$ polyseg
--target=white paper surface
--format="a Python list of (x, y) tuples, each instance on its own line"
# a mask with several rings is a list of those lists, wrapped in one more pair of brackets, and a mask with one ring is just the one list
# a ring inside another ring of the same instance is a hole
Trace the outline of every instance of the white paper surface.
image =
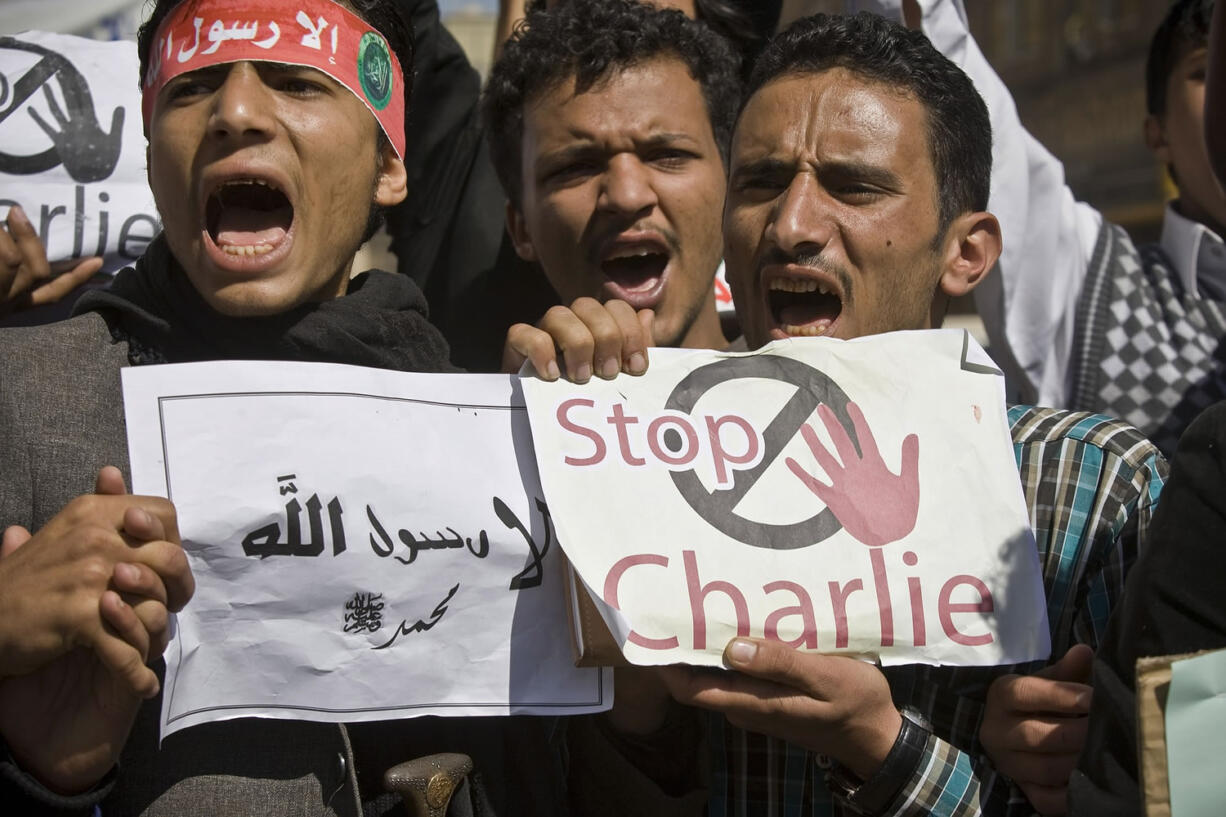
[[(580, 385), (527, 378), (523, 383), (543, 483), (566, 554), (582, 578), (606, 603), (603, 613), (629, 661), (640, 664), (690, 663), (719, 666), (726, 642), (737, 634), (776, 638), (805, 650), (870, 654), (887, 663), (987, 665), (1045, 658), (1050, 650), (1045, 601), (1036, 549), (1012, 452), (1001, 377), (982, 350), (963, 330), (885, 334), (854, 341), (782, 341), (750, 354), (653, 349), (648, 374)], [(830, 477), (800, 430), (805, 422), (816, 431), (816, 442), (840, 477)], [(872, 459), (847, 403), (857, 405), (880, 455)], [(798, 475), (797, 470), (837, 489), (829, 505)], [(818, 412), (819, 403), (834, 409), (831, 421), (844, 437), (845, 457)]]
[(558, 544), (543, 503), (516, 377), (410, 374), (328, 364), (219, 362), (125, 369), (123, 379), (134, 491), (172, 499), (198, 588), (168, 649), (161, 733), (215, 720), (253, 716), (349, 722), (426, 715), (564, 714), (605, 709), (612, 703), (611, 671), (573, 666)]
[(104, 256), (104, 269), (113, 271), (136, 261), (161, 225), (146, 178), (145, 142), (140, 105), (138, 59), (134, 42), (104, 42), (47, 32), (26, 32), (10, 37), (0, 37), (0, 80), (6, 93), (0, 93), (0, 219), (5, 218), (11, 205), (19, 204), (42, 239), (51, 263), (98, 255)]

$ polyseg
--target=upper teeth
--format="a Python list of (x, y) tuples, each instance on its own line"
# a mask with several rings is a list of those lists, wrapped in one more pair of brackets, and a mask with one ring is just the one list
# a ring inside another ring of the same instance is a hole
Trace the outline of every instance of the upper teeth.
[(228, 180), (222, 183), (220, 187), (236, 186), (250, 184), (254, 184), (267, 187), (271, 189), (279, 191), (280, 189), (276, 184), (262, 179), (254, 178), (238, 179)]
[(615, 250), (608, 256), (608, 260), (613, 260), (623, 258), (641, 258), (650, 255), (659, 254), (655, 251), (650, 249), (626, 249), (624, 250)]
[(832, 294), (831, 288), (820, 282), (810, 279), (799, 279), (777, 278), (771, 280), (768, 285), (769, 289), (799, 293), (816, 292), (826, 295)]

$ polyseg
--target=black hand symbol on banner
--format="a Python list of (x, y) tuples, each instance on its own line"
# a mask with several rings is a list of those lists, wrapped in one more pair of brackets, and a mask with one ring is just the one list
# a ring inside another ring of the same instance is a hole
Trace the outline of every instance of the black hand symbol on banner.
[[(16, 175), (29, 175), (49, 170), (62, 163), (71, 178), (78, 183), (90, 183), (109, 177), (117, 165), (122, 145), (122, 128), (125, 112), (121, 105), (112, 112), (110, 132), (104, 131), (98, 121), (87, 83), (75, 66), (61, 55), (39, 46), (3, 36), (0, 40), (0, 48), (23, 50), (41, 55), (42, 59), (12, 84), (0, 76), (0, 104), (9, 103), (0, 110), (0, 122), (4, 121), (41, 87), (56, 125), (47, 122), (32, 108), (29, 114), (55, 145), (42, 153), (29, 156), (14, 156), (0, 152), (0, 171)], [(47, 84), (53, 76), (57, 79), (67, 107), (67, 114), (61, 109)]]

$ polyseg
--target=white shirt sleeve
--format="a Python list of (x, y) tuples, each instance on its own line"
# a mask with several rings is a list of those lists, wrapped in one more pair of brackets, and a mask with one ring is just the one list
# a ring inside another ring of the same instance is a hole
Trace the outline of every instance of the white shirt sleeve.
[[(1101, 213), (1075, 199), (1065, 183), (1062, 164), (1022, 127), (1011, 95), (970, 34), (962, 0), (920, 0), (923, 31), (938, 49), (966, 72), (987, 104), (993, 130), (993, 163), (989, 209), (1000, 221), (1004, 245), (995, 275), (990, 275), (975, 291), (976, 303), (988, 333), (992, 352), (998, 363), (1020, 379), (1021, 401), (1064, 408), (1066, 401), (1076, 305), (1102, 222)], [(900, 0), (858, 0), (847, 4), (898, 20), (902, 17)]]

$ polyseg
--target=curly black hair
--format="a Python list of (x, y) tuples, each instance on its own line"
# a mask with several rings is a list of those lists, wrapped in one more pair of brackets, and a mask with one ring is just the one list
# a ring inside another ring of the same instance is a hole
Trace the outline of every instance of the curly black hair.
[[(741, 56), (743, 73), (746, 77), (754, 61), (775, 31), (780, 17), (782, 0), (693, 0), (696, 18), (730, 40)], [(525, 11), (543, 10), (546, 6), (546, 0), (529, 0)]]
[(1207, 44), (1214, 2), (1210, 0), (1179, 0), (1173, 4), (1152, 37), (1146, 64), (1146, 97), (1147, 111), (1150, 115), (1161, 116), (1166, 113), (1167, 93), (1167, 83), (1176, 64), (1191, 51)]
[(715, 139), (725, 160), (740, 96), (739, 59), (726, 39), (707, 26), (690, 19), (678, 10), (661, 9), (633, 0), (573, 0), (547, 11), (535, 5), (518, 26), (492, 69), (482, 97), (482, 110), (492, 162), (509, 199), (518, 207), (522, 193), (521, 164), (525, 105), (532, 99), (574, 76), (579, 93), (591, 88), (615, 71), (663, 55), (680, 59), (701, 88)]
[[(407, 113), (412, 89), (415, 41), (411, 22), (404, 12), (402, 0), (348, 0), (339, 4), (351, 10), (382, 34), (399, 61), (404, 75), (404, 100)], [(182, 2), (198, 2), (198, 0), (155, 0), (152, 11), (138, 29), (137, 42), (142, 85), (149, 63), (150, 51), (158, 28), (164, 18)], [(253, 11), (259, 7), (253, 4)]]
[(940, 233), (960, 214), (987, 209), (990, 188), (992, 133), (987, 107), (967, 75), (933, 46), (925, 35), (865, 11), (851, 17), (820, 14), (798, 20), (769, 44), (757, 61), (746, 88), (745, 99), (779, 76), (819, 73), (840, 67), (877, 84), (914, 96), (925, 108), (929, 147), (939, 191)]

